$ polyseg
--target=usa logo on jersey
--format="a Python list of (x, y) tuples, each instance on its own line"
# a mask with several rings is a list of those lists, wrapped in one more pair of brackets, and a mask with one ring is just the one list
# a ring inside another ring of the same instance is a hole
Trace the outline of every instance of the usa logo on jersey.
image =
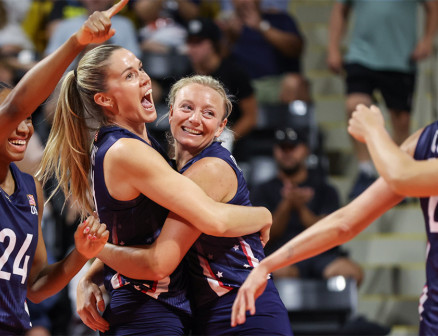
[(38, 212), (36, 207), (36, 203), (33, 195), (31, 194), (27, 194), (27, 197), (29, 201), (29, 204), (31, 208), (31, 213), (37, 215), (38, 215)]

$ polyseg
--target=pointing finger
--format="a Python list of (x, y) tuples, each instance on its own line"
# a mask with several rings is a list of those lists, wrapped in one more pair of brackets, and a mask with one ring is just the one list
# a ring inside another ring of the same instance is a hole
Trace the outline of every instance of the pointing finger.
[(109, 17), (111, 18), (122, 10), (128, 2), (130, 0), (121, 0), (116, 4), (114, 5), (106, 11), (104, 13)]

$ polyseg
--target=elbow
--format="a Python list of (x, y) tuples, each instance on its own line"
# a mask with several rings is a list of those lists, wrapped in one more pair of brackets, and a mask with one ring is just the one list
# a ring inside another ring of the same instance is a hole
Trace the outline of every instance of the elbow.
[(30, 290), (28, 290), (27, 295), (27, 299), (28, 299), (33, 303), (37, 304), (40, 303), (46, 299), (44, 296), (34, 291)]
[(405, 195), (409, 190), (409, 176), (400, 171), (401, 170), (394, 169), (386, 174), (386, 176), (383, 176), (386, 182), (394, 192), (398, 194)]

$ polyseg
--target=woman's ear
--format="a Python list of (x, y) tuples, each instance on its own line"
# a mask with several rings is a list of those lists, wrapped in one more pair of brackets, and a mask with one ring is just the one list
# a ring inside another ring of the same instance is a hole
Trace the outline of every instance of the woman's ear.
[(103, 93), (97, 93), (94, 95), (94, 99), (95, 103), (99, 105), (104, 107), (111, 108), (114, 106), (112, 99), (105, 94)]
[(218, 130), (215, 133), (215, 137), (217, 138), (221, 135), (227, 124), (227, 118), (225, 118), (221, 123), (219, 126)]
[(168, 118), (169, 122), (171, 121), (173, 114), (173, 107), (174, 106), (170, 105)]

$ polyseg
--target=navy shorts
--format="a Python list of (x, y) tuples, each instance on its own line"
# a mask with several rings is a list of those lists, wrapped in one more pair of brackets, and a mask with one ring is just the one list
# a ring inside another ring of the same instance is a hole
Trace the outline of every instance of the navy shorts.
[(190, 329), (190, 324), (191, 318), (187, 313), (172, 307), (136, 290), (126, 286), (113, 291), (111, 299), (102, 317), (110, 323), (110, 329), (102, 335), (183, 335), (187, 335)]
[(267, 287), (263, 294), (256, 300), (256, 314), (252, 316), (247, 311), (246, 321), (243, 325), (239, 325), (235, 327), (231, 327), (231, 311), (233, 303), (237, 293), (237, 289), (230, 292), (207, 304), (200, 307), (196, 310), (193, 322), (194, 326), (192, 335), (249, 335), (253, 336), (262, 335), (293, 335), (287, 311), (279, 296), (278, 292), (272, 280), (269, 280)]
[(373, 70), (361, 65), (352, 63), (354, 64), (344, 64), (347, 75), (346, 80), (346, 88), (347, 94), (358, 93), (364, 93), (369, 95), (372, 97), (375, 90), (379, 90), (385, 101), (386, 107), (390, 109), (410, 112), (412, 108), (412, 103), (415, 87), (416, 73), (405, 73), (393, 71), (381, 71)]

